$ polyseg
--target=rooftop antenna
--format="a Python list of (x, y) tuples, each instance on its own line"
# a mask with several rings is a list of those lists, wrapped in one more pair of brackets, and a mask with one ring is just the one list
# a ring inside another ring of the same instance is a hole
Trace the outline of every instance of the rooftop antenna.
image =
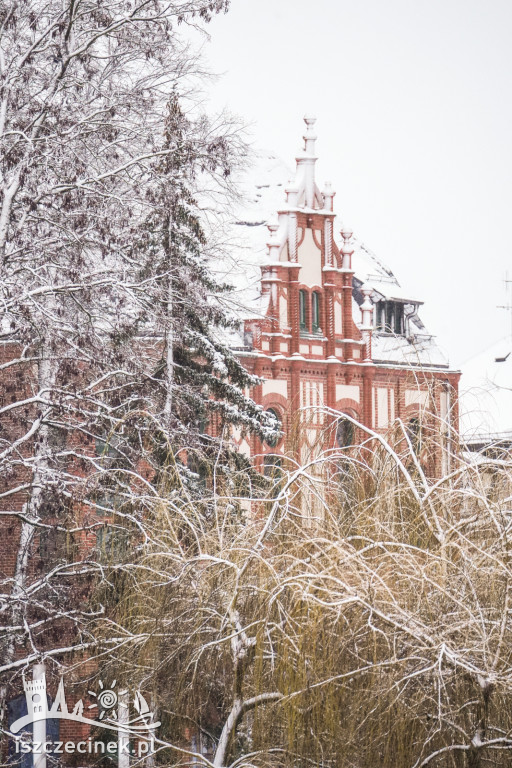
[[(497, 308), (504, 309), (510, 313), (510, 340), (512, 344), (512, 279), (509, 279), (508, 270), (505, 274), (504, 282), (507, 299), (507, 303), (504, 305), (498, 305)], [(505, 362), (510, 355), (510, 350), (508, 354), (502, 357), (496, 357), (494, 362)]]

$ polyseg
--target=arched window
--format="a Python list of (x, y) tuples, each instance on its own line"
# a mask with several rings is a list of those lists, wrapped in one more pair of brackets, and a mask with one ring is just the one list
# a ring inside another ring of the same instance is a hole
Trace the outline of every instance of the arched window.
[(320, 294), (315, 291), (312, 295), (312, 333), (318, 333), (320, 329)]
[[(281, 439), (281, 435), (277, 434), (271, 438), (267, 438), (265, 441), (268, 446), (272, 448), (276, 447)], [(275, 409), (269, 408), (266, 412), (274, 417), (277, 422), (279, 431), (281, 429), (281, 420), (279, 415)]]
[(419, 417), (412, 417), (408, 422), (406, 427), (407, 433), (411, 443), (413, 449), (416, 455), (419, 455), (421, 451), (422, 436), (421, 435), (421, 423)]
[(336, 441), (338, 446), (344, 448), (352, 446), (354, 444), (355, 430), (353, 422), (343, 416), (338, 421), (336, 428)]
[(278, 455), (274, 454), (267, 454), (264, 458), (264, 475), (269, 478), (276, 480), (280, 479), (282, 475), (282, 457)]
[(304, 332), (307, 331), (307, 296), (306, 291), (300, 289), (299, 294), (299, 323), (300, 331)]
[(106, 562), (124, 556), (128, 550), (130, 541), (130, 537), (128, 532), (117, 527), (106, 524), (96, 529), (96, 557), (102, 562)]

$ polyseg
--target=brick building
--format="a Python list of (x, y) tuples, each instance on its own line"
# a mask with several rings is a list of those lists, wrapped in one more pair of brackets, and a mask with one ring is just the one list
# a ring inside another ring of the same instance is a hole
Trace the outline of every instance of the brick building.
[[(273, 175), (265, 175), (254, 196), (255, 203), (272, 187), (284, 198), (276, 210), (277, 220), (269, 225), (268, 247), (261, 262), (256, 297), (247, 303), (241, 335), (232, 341), (247, 369), (265, 379), (251, 394), (264, 408), (273, 410), (283, 426), (283, 438), (274, 444), (263, 444), (255, 437), (234, 435), (240, 449), (261, 466), (273, 466), (293, 450), (303, 459), (321, 443), (348, 447), (359, 439), (358, 430), (342, 416), (346, 414), (372, 430), (385, 434), (399, 418), (413, 434), (429, 423), (438, 428), (440, 449), (433, 457), (435, 474), (449, 468), (451, 430), (458, 428), (457, 396), (459, 373), (452, 370), (418, 315), (422, 302), (403, 290), (394, 276), (372, 253), (354, 239), (351, 231), (338, 225), (333, 205), (334, 193), (328, 184), (321, 193), (315, 181), (315, 149), (314, 120), (306, 117), (305, 148), (297, 159), (296, 179), (282, 192), (286, 178), (273, 185)], [(8, 521), (0, 549), (0, 572), (9, 579), (14, 571), (17, 547), (12, 544), (20, 534), (17, 522)], [(24, 713), (25, 697), (21, 690), (8, 701), (8, 723)], [(63, 723), (59, 737), (87, 738), (88, 730), (84, 723)], [(238, 221), (257, 240), (264, 242), (262, 215), (258, 212), (255, 220)], [(300, 447), (291, 446), (291, 437), (296, 421), (303, 422)], [(22, 381), (12, 381), (12, 387), (19, 393)], [(95, 533), (82, 546), (94, 546)], [(13, 351), (2, 347), (6, 361)], [(22, 495), (14, 501), (21, 510)], [(52, 692), (56, 687), (56, 680), (51, 681)]]
[[(448, 362), (417, 314), (422, 302), (403, 290), (393, 274), (343, 226), (340, 233), (333, 204), (335, 194), (328, 183), (321, 192), (315, 181), (315, 119), (305, 117), (304, 151), (296, 158), (296, 178), (285, 187), (275, 181), (276, 161), (271, 157), (272, 169), (253, 190), (253, 202), (256, 206), (273, 185), (283, 200), (277, 207), (275, 222), (268, 225), (267, 251), (260, 261), (261, 279), (257, 296), (249, 305), (237, 351), (248, 369), (265, 379), (252, 396), (267, 409), (272, 409), (283, 425), (284, 436), (277, 445), (264, 445), (257, 439), (237, 438), (240, 449), (260, 463), (274, 464), (290, 449), (288, 437), (298, 413), (305, 422), (303, 451), (318, 443), (318, 434), (331, 424), (327, 439), (343, 446), (358, 441), (353, 426), (341, 417), (345, 413), (377, 432), (384, 433), (400, 418), (413, 435), (429, 424), (439, 430), (441, 439), (432, 471), (437, 474), (449, 466), (451, 429), (457, 428), (457, 394), (459, 373), (450, 369)], [(263, 239), (261, 211), (251, 220), (239, 221), (255, 241)], [(332, 412), (340, 412), (337, 421)]]

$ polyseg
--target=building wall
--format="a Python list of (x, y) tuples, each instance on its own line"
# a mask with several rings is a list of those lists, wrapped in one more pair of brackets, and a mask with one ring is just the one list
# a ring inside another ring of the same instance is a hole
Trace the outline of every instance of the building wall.
[[(262, 463), (266, 453), (284, 453), (295, 424), (299, 418), (307, 424), (307, 434), (327, 428), (336, 422), (340, 414), (347, 413), (366, 427), (379, 433), (386, 433), (400, 419), (405, 425), (416, 419), (433, 432), (437, 427), (446, 444), (448, 433), (458, 427), (456, 404), (459, 374), (446, 366), (412, 365), (400, 354), (388, 363), (376, 362), (372, 356), (372, 338), (375, 333), (373, 312), (372, 287), (363, 285), (364, 302), (360, 307), (355, 303), (352, 232), (342, 231), (343, 243), (338, 247), (333, 237), (334, 217), (331, 200), (323, 199), (315, 186), (315, 209), (306, 209), (293, 204), (301, 196), (288, 194), (287, 207), (279, 212), (279, 226), (270, 226), (268, 262), (261, 267), (261, 295), (267, 299), (265, 316), (246, 319), (244, 338), (252, 340), (251, 346), (240, 351), (240, 358), (249, 371), (263, 378), (264, 382), (251, 395), (264, 407), (274, 409), (281, 419), (285, 436), (278, 446), (263, 445), (257, 438), (245, 439), (244, 451), (251, 453), (256, 463)], [(434, 461), (436, 475), (447, 465), (440, 452)], [(318, 318), (313, 318), (313, 293), (319, 300)], [(306, 311), (301, 311), (301, 291), (305, 300)], [(334, 430), (324, 436), (328, 447)]]
[[(406, 425), (414, 418), (419, 418), (423, 424), (429, 423), (432, 430), (438, 427), (440, 436), (447, 432), (447, 421), (452, 431), (457, 429), (457, 407), (450, 408), (449, 403), (456, 405), (459, 374), (447, 371), (422, 371), (368, 364), (363, 365), (323, 360), (270, 359), (266, 356), (242, 356), (242, 360), (250, 372), (264, 378), (263, 384), (255, 389), (252, 397), (266, 409), (272, 408), (280, 417), (285, 435), (277, 446), (266, 445), (257, 438), (244, 439), (245, 452), (253, 455), (257, 464), (262, 464), (264, 454), (286, 453), (287, 439), (292, 433), (295, 422), (299, 419), (304, 422), (309, 430), (325, 431), (326, 447), (332, 447), (335, 421), (345, 412), (370, 429), (385, 435), (399, 419)], [(447, 468), (438, 456), (435, 470), (436, 474)]]

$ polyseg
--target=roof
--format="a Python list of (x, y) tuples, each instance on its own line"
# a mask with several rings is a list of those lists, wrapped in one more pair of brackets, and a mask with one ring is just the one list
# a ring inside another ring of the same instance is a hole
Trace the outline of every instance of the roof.
[[(228, 278), (234, 286), (234, 296), (240, 317), (265, 317), (269, 296), (262, 300), (260, 292), (261, 266), (269, 263), (269, 223), (278, 224), (277, 212), (287, 210), (286, 189), (291, 186), (297, 189), (297, 206), (304, 209), (306, 205), (304, 191), (305, 160), (314, 163), (314, 135), (312, 129), (313, 120), (308, 119), (306, 135), (306, 150), (297, 160), (297, 173), (273, 152), (263, 151), (257, 153), (254, 163), (242, 180), (241, 185), (245, 199), (235, 211), (232, 242), (238, 255), (236, 267), (231, 269)], [(373, 289), (372, 298), (374, 302), (385, 299), (403, 303), (409, 322), (409, 337), (373, 332), (373, 356), (376, 362), (393, 363), (400, 365), (424, 365), (447, 368), (448, 360), (422, 322), (417, 311), (423, 302), (401, 285), (392, 271), (367, 247), (355, 238), (352, 242), (354, 249), (352, 260), (355, 288), (367, 282)], [(314, 191), (310, 199), (310, 207), (321, 211), (323, 205), (318, 187), (313, 183)], [(353, 305), (353, 316), (357, 326), (361, 325), (360, 299), (356, 290)], [(273, 237), (276, 242), (285, 243), (286, 233), (281, 216), (281, 223)], [(334, 238), (338, 248), (342, 244), (340, 219), (335, 218)]]
[(437, 345), (434, 338), (427, 334), (415, 334), (409, 337), (396, 336), (374, 333), (372, 340), (372, 359), (377, 363), (389, 363), (408, 364), (412, 366), (426, 366), (436, 368), (447, 368), (449, 364), (448, 358)]
[(267, 243), (269, 236), (268, 223), (275, 220), (278, 209), (283, 207), (287, 182), (294, 177), (294, 171), (271, 151), (258, 151), (255, 155), (251, 166), (240, 180), (239, 184), (242, 194), (239, 204), (234, 213), (230, 234), (231, 249), (234, 257), (225, 276), (233, 286), (233, 295), (240, 317), (257, 316), (265, 317), (269, 297), (262, 299), (260, 294), (261, 282), (261, 266), (268, 262), (268, 250)]
[[(423, 302), (413, 297), (412, 293), (403, 288), (394, 274), (366, 245), (361, 242), (356, 240), (356, 247), (353, 259), (353, 267), (356, 273), (356, 278), (360, 279), (362, 283), (369, 283), (373, 288), (375, 293), (374, 300), (382, 299), (396, 300), (421, 305)], [(341, 228), (335, 226), (335, 232)]]

